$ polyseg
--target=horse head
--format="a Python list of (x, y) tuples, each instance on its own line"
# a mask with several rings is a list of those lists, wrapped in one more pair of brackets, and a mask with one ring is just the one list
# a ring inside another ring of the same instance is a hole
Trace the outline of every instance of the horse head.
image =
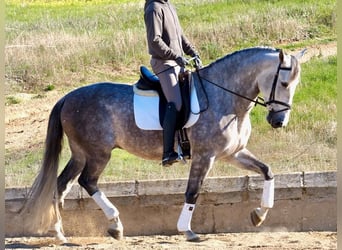
[(273, 83), (266, 82), (265, 80), (263, 86), (259, 86), (265, 96), (265, 103), (268, 110), (267, 120), (270, 125), (274, 128), (278, 128), (283, 127), (287, 125), (289, 120), (292, 102), (296, 87), (298, 85), (300, 78), (300, 68), (299, 59), (305, 54), (305, 50), (302, 51), (295, 56), (286, 54), (280, 49), (278, 58), (279, 58), (277, 70), (275, 74), (272, 74), (273, 78)]

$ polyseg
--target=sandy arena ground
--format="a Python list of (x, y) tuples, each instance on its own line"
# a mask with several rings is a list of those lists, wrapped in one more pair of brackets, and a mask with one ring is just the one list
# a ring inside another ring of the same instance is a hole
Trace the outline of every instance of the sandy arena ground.
[(39, 238), (35, 237), (25, 238), (10, 238), (6, 239), (6, 249), (35, 249), (48, 250), (53, 249), (62, 250), (81, 249), (92, 250), (127, 249), (185, 249), (189, 250), (194, 249), (265, 249), (269, 250), (278, 249), (337, 249), (337, 232), (261, 232), (259, 233), (233, 233), (215, 234), (201, 235), (201, 242), (187, 242), (183, 235), (164, 236), (160, 235), (150, 236), (125, 237), (123, 241), (117, 241), (109, 237), (86, 237), (88, 238), (73, 237), (69, 238), (69, 243), (62, 245), (56, 244), (52, 238)]

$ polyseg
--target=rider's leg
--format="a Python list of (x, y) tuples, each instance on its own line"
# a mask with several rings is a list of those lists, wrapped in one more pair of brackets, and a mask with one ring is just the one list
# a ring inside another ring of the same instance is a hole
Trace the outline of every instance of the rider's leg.
[(158, 76), (160, 80), (163, 92), (168, 102), (165, 115), (163, 122), (163, 150), (162, 165), (164, 166), (172, 164), (178, 160), (178, 154), (174, 150), (174, 141), (176, 125), (177, 112), (181, 110), (182, 102), (181, 95), (178, 80), (178, 75), (182, 69), (173, 61), (167, 61), (152, 59), (151, 64), (153, 70)]
[(175, 61), (170, 60), (166, 61), (152, 58), (151, 60), (151, 64), (153, 71), (159, 78), (163, 92), (166, 98), (167, 102), (173, 102), (178, 110), (179, 112), (182, 106), (182, 101), (179, 84), (178, 77), (179, 73), (184, 71), (184, 69), (177, 65)]
[(178, 152), (177, 154), (174, 150), (174, 146), (175, 132), (176, 124), (177, 110), (173, 102), (169, 102), (167, 105), (164, 119), (163, 124), (163, 149), (162, 164), (163, 166), (170, 165), (177, 161), (178, 157)]

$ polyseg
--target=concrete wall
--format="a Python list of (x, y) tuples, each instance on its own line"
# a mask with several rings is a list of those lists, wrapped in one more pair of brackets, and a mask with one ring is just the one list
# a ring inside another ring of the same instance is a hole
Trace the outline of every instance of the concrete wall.
[[(255, 228), (250, 221), (250, 212), (260, 204), (263, 183), (263, 179), (259, 176), (231, 177), (218, 177), (206, 179), (193, 216), (192, 229), (198, 233), (239, 232), (266, 231), (309, 231), (314, 230), (323, 231), (327, 230), (332, 231), (337, 231), (337, 208), (336, 195), (337, 189), (336, 172), (318, 172), (314, 173), (296, 173), (275, 175), (275, 206), (271, 209), (265, 222), (261, 227)], [(101, 184), (100, 188), (117, 207), (120, 211), (120, 217), (123, 222), (126, 236), (160, 234), (177, 234), (176, 225), (184, 200), (184, 193), (187, 183), (187, 179), (178, 179), (174, 180), (134, 181)], [(101, 236), (106, 235), (108, 223), (103, 213), (83, 189), (76, 184), (66, 198), (64, 210), (62, 210), (63, 225), (66, 236)], [(20, 222), (13, 223), (14, 216), (13, 212), (20, 207), (28, 189), (22, 188), (5, 189), (6, 219), (6, 236), (20, 236)]]

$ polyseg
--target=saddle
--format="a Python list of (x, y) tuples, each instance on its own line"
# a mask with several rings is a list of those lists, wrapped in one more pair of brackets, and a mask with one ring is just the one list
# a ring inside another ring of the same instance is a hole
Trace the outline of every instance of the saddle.
[[(186, 128), (183, 127), (187, 122), (191, 111), (190, 92), (190, 71), (186, 71), (183, 73), (179, 74), (179, 83), (182, 100), (182, 106), (181, 110), (177, 114), (176, 126), (178, 141), (180, 147), (183, 152), (190, 152), (190, 143), (187, 135)], [(162, 128), (165, 114), (167, 102), (166, 98), (162, 90), (159, 78), (148, 69), (144, 66), (140, 66), (140, 78), (136, 84), (136, 88), (147, 91), (153, 90), (157, 92), (159, 96), (159, 121)]]
[[(141, 90), (153, 90), (157, 92), (159, 96), (160, 100), (159, 107), (159, 117), (161, 126), (163, 127), (162, 120), (163, 122), (165, 113), (167, 101), (161, 87), (160, 83), (159, 78), (148, 69), (144, 66), (140, 66), (140, 80), (136, 83), (136, 87)], [(189, 117), (191, 111), (190, 102), (190, 89), (189, 78), (190, 72), (186, 70), (186, 72), (179, 74), (179, 83), (182, 100), (182, 106), (181, 110), (177, 113), (177, 122), (176, 129), (178, 130), (184, 127)]]

